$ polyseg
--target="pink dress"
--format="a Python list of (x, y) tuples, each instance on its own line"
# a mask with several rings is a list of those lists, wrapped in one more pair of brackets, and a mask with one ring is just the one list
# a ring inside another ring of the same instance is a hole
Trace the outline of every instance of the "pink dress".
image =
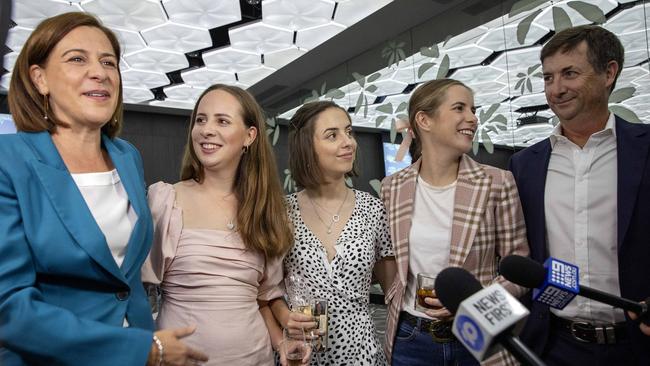
[(182, 339), (188, 344), (208, 354), (211, 358), (205, 365), (273, 365), (274, 361), (270, 338), (264, 321), (259, 311), (257, 300), (268, 300), (282, 296), (283, 292), (278, 286), (282, 279), (281, 258), (267, 262), (262, 254), (247, 250), (237, 232), (206, 229), (182, 229), (182, 210), (175, 206), (175, 192), (172, 185), (160, 182), (149, 187), (148, 198), (154, 221), (154, 240), (150, 254), (143, 267), (142, 281), (161, 285), (163, 302), (156, 321), (158, 329), (172, 328), (198, 325), (194, 334)]

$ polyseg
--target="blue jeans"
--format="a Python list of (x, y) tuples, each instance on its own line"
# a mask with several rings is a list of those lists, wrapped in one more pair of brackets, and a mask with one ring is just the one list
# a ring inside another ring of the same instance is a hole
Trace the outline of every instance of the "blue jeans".
[(400, 319), (398, 324), (398, 328), (392, 354), (392, 366), (479, 366), (478, 362), (464, 347), (457, 339), (447, 343), (436, 343), (427, 331), (420, 331), (420, 320), (418, 320), (418, 326), (414, 327), (410, 324)]

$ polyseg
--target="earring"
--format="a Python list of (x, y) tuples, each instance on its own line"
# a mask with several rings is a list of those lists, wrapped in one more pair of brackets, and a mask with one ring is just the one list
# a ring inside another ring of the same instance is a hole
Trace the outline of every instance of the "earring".
[(48, 95), (46, 94), (43, 95), (44, 99), (44, 103), (43, 101), (44, 109), (44, 117), (43, 115), (44, 120), (48, 121), (49, 119), (47, 114), (48, 108), (49, 110), (49, 106)]
[(246, 154), (248, 152), (249, 148), (247, 145), (245, 145), (242, 147), (243, 153), (244, 154)]

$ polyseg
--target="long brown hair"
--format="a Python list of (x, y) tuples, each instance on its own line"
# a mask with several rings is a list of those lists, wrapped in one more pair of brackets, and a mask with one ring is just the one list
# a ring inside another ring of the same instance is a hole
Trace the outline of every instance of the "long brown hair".
[[(79, 27), (84, 26), (97, 28), (105, 34), (113, 48), (115, 55), (119, 58), (121, 51), (119, 43), (115, 34), (95, 17), (87, 13), (79, 12), (69, 12), (46, 19), (39, 24), (27, 40), (16, 61), (13, 71), (9, 89), (8, 98), (9, 108), (16, 125), (18, 131), (40, 132), (45, 131), (54, 132), (57, 126), (67, 127), (68, 124), (60, 121), (49, 111), (45, 110), (44, 98), (33, 83), (30, 76), (30, 66), (37, 65), (44, 67), (47, 60), (55, 46), (70, 32)], [(118, 98), (116, 108), (110, 119), (102, 128), (102, 132), (112, 138), (118, 135), (122, 127), (123, 104), (123, 92), (121, 75), (118, 64), (119, 86)], [(48, 115), (47, 121), (43, 116)]]
[(235, 185), (235, 193), (238, 200), (237, 226), (246, 248), (263, 252), (267, 258), (272, 258), (285, 254), (292, 244), (293, 240), (292, 229), (288, 220), (283, 191), (279, 179), (274, 155), (266, 133), (264, 115), (259, 105), (251, 94), (239, 87), (222, 84), (215, 84), (206, 89), (199, 97), (192, 112), (181, 171), (181, 180), (191, 179), (201, 184), (205, 177), (204, 169), (193, 148), (191, 133), (195, 123), (198, 107), (202, 99), (210, 92), (220, 90), (227, 92), (239, 101), (244, 122), (247, 127), (256, 127), (258, 135), (242, 156), (236, 172)]

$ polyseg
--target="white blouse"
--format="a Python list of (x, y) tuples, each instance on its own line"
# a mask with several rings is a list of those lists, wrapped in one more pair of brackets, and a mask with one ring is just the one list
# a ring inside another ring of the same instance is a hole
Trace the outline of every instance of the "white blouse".
[(72, 174), (73, 179), (78, 187), (96, 222), (104, 235), (113, 257), (120, 268), (124, 259), (127, 247), (137, 216), (130, 204), (127, 194), (121, 182), (118, 172), (114, 170), (107, 172), (99, 172)]

